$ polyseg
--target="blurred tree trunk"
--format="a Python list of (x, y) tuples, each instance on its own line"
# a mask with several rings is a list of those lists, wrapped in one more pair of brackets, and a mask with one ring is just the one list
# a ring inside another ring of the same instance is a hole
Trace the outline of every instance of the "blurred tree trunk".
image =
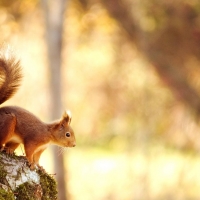
[[(123, 29), (131, 43), (135, 46), (136, 45), (140, 52), (142, 52), (149, 61), (157, 71), (161, 78), (170, 88), (178, 99), (187, 104), (194, 113), (199, 120), (200, 116), (200, 96), (198, 92), (191, 86), (187, 79), (187, 73), (185, 72), (183, 67), (185, 59), (186, 58), (191, 55), (193, 56), (200, 57), (200, 49), (198, 45), (199, 41), (194, 34), (195, 31), (194, 24), (191, 23), (193, 13), (192, 9), (187, 6), (183, 3), (177, 8), (173, 4), (173, 7), (167, 9), (172, 10), (168, 17), (168, 24), (162, 29), (156, 32), (152, 33), (145, 32), (134, 18), (133, 13), (133, 6), (128, 1), (116, 0), (100, 0), (105, 7), (108, 11), (111, 16), (116, 19), (116, 20)], [(176, 25), (177, 21), (179, 22), (179, 26)], [(179, 12), (176, 12), (178, 8)]]
[[(61, 95), (61, 62), (62, 40), (63, 27), (64, 17), (64, 13), (66, 4), (66, 0), (42, 0), (43, 9), (46, 20), (46, 38), (48, 55), (50, 74), (50, 81), (51, 103), (51, 119), (60, 118), (62, 113), (61, 108), (62, 110)], [(54, 156), (54, 168), (56, 173), (56, 177), (58, 184), (58, 200), (66, 200), (67, 198), (66, 193), (67, 195), (66, 187), (64, 162), (64, 158), (62, 154), (58, 156), (57, 148), (53, 148)]]

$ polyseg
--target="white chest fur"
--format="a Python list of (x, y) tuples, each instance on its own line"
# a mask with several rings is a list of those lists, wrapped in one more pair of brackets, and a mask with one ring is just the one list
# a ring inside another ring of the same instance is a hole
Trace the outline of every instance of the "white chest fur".
[(45, 150), (49, 145), (49, 143), (42, 145), (37, 148), (34, 153), (38, 153), (37, 152)]

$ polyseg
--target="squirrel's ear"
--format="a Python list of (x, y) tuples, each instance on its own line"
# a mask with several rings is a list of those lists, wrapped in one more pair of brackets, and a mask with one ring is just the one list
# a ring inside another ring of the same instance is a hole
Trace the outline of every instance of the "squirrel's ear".
[(72, 118), (71, 113), (69, 110), (66, 110), (63, 115), (63, 119), (69, 124), (70, 124)]

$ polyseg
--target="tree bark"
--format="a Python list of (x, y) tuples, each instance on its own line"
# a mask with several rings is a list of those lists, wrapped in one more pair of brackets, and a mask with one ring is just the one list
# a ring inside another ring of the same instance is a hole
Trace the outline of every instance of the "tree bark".
[(44, 172), (44, 170), (38, 169), (32, 171), (28, 165), (27, 159), (21, 156), (9, 155), (5, 153), (0, 152), (0, 199), (12, 200), (16, 199), (17, 200), (22, 200), (20, 199), (26, 200), (30, 199), (39, 200), (45, 200), (49, 199), (56, 200), (57, 198), (57, 189), (55, 180), (51, 176)]

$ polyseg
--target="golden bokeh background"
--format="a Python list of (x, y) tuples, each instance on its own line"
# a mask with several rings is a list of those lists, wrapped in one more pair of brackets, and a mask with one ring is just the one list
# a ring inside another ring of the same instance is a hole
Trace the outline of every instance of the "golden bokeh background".
[[(199, 152), (200, 148), (199, 136), (200, 132), (198, 122), (195, 118), (194, 112), (175, 96), (171, 88), (167, 86), (152, 64), (145, 56), (137, 46), (132, 44), (118, 23), (109, 14), (105, 7), (98, 1), (75, 1), (67, 2), (64, 24), (63, 37), (64, 43), (62, 53), (62, 104), (63, 110), (67, 108), (72, 111), (72, 126), (75, 131), (77, 142), (77, 147), (64, 151), (67, 189), (71, 200), (181, 200), (196, 200), (200, 198), (199, 190), (200, 184), (200, 178), (199, 174), (200, 162)], [(17, 105), (29, 110), (45, 122), (50, 120), (51, 107), (50, 103), (49, 76), (47, 49), (45, 39), (45, 22), (42, 8), (39, 1), (24, 0), (8, 1), (0, 0), (0, 42), (10, 45), (17, 57), (21, 60), (24, 76), (21, 87), (14, 97), (3, 105)], [(135, 17), (143, 31), (152, 34), (168, 20), (163, 9), (149, 10), (150, 2), (160, 4), (156, 1), (143, 1), (140, 5), (137, 0), (131, 3), (127, 0), (132, 7)], [(195, 55), (189, 57), (185, 63), (184, 73), (188, 75), (188, 81), (199, 93), (199, 57)], [(183, 4), (196, 11), (196, 23), (200, 22), (200, 5), (198, 1), (184, 1), (161, 1), (166, 7), (168, 3), (176, 8), (177, 2)], [(53, 159), (50, 147), (43, 153), (40, 163), (50, 174), (56, 173), (53, 168)], [(24, 154), (21, 146), (18, 150), (18, 154)], [(86, 8), (81, 2), (87, 2)], [(182, 26), (177, 21), (177, 27)], [(157, 15), (156, 19), (153, 14)]]

